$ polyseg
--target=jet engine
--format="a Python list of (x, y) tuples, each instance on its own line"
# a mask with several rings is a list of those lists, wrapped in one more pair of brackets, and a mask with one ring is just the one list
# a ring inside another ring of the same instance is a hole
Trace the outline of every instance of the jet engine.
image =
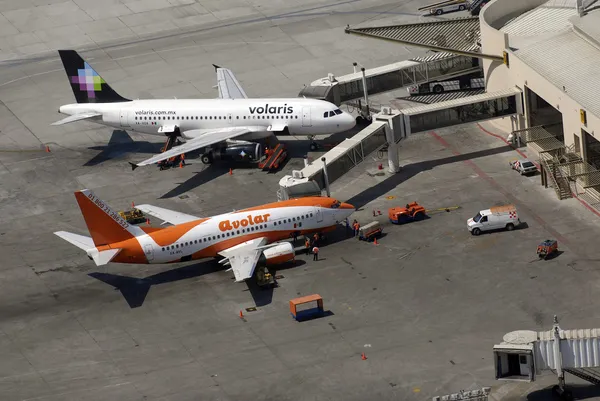
[(261, 262), (269, 266), (284, 263), (294, 259), (295, 255), (294, 249), (291, 243), (287, 242), (282, 242), (282, 243), (264, 250), (261, 256), (259, 263)]
[(235, 144), (216, 148), (212, 150), (212, 156), (213, 160), (218, 160), (238, 162), (258, 162), (263, 155), (263, 151), (261, 145), (257, 143), (244, 143), (242, 144)]

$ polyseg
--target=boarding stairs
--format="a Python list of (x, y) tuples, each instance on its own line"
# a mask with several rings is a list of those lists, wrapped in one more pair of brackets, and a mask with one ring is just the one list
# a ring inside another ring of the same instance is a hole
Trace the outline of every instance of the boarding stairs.
[(547, 154), (542, 154), (541, 161), (543, 167), (547, 172), (550, 177), (551, 181), (551, 185), (554, 189), (559, 199), (562, 200), (572, 198), (572, 193), (568, 179), (562, 175), (561, 171), (558, 167), (559, 162), (549, 155)]
[(590, 329), (562, 330), (558, 324), (558, 320), (555, 315), (553, 328), (549, 331), (539, 332), (524, 330), (511, 332), (505, 335), (502, 343), (494, 346), (494, 361), (497, 380), (532, 382), (544, 371), (553, 371), (558, 377), (558, 385), (553, 387), (553, 391), (562, 398), (568, 400), (572, 399), (572, 395), (565, 385), (565, 373), (569, 373), (579, 378), (596, 385), (600, 385), (600, 371), (596, 370), (600, 365), (600, 329)]

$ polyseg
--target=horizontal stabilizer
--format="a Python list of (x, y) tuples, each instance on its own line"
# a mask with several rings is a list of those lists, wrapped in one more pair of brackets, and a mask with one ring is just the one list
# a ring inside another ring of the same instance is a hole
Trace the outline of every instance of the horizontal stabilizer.
[(90, 249), (95, 248), (92, 238), (85, 236), (67, 232), (63, 231), (53, 233), (68, 242), (72, 244), (85, 251)]
[(93, 259), (97, 266), (100, 266), (108, 264), (121, 250), (120, 248), (116, 249), (111, 249), (99, 251), (95, 248), (88, 251), (88, 255)]
[(173, 211), (168, 209), (150, 205), (144, 204), (140, 205), (136, 205), (136, 209), (137, 209), (145, 213), (158, 218), (173, 225), (185, 223), (193, 221), (200, 220), (200, 218), (195, 216), (179, 212)]
[(88, 119), (95, 117), (101, 116), (102, 114), (100, 113), (90, 112), (88, 113), (83, 113), (72, 115), (51, 124), (52, 125), (54, 126), (61, 125), (77, 121)]

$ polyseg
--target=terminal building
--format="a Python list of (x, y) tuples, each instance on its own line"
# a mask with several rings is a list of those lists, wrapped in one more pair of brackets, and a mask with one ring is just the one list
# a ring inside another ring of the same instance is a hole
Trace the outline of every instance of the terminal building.
[[(591, 196), (591, 203), (600, 204), (600, 101), (597, 96), (600, 91), (600, 10), (593, 0), (493, 0), (484, 7), (478, 17), (447, 19), (424, 23), (371, 27), (347, 27), (347, 33), (395, 42), (429, 49), (439, 54), (451, 54), (479, 58), (485, 78), (486, 92), (491, 100), (504, 93), (515, 92), (516, 105), (508, 104), (508, 112), (483, 113), (498, 128), (508, 132), (536, 153), (541, 165), (543, 183), (554, 188), (560, 199), (571, 197), (573, 193)], [(469, 97), (422, 107), (417, 111), (439, 127), (477, 120), (477, 118), (462, 120), (451, 113), (455, 106), (463, 106), (470, 102)], [(435, 123), (428, 117), (437, 107)], [(446, 122), (439, 116), (442, 109), (446, 109)], [(481, 102), (486, 96), (479, 96), (470, 103)]]

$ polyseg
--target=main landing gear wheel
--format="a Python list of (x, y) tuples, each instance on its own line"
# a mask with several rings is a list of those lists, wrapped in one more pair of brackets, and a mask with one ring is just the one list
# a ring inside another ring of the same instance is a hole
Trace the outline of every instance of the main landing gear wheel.
[(212, 152), (210, 152), (202, 155), (201, 158), (202, 163), (208, 165), (208, 164), (212, 164), (213, 160)]

